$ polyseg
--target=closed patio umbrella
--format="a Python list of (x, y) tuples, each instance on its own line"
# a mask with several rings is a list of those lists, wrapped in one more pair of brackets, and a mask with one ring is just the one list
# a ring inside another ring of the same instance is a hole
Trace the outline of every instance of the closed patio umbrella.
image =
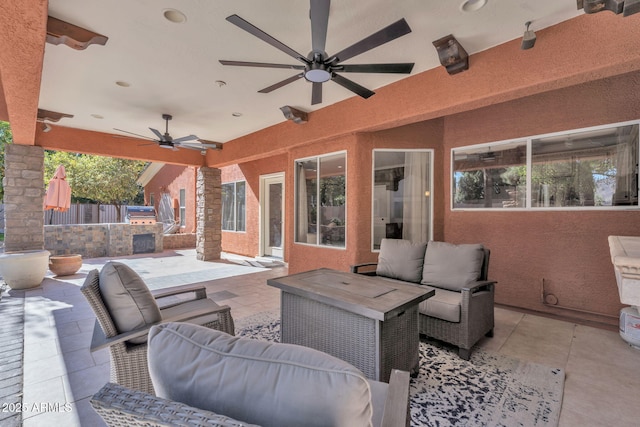
[(44, 210), (48, 210), (52, 209), (56, 211), (64, 212), (69, 209), (71, 202), (71, 189), (66, 179), (66, 174), (64, 166), (60, 165), (56, 170), (55, 174), (50, 181), (44, 199)]

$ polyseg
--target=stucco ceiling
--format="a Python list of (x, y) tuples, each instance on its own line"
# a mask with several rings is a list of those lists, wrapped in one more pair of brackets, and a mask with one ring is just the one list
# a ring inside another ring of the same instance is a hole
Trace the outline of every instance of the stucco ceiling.
[[(309, 112), (357, 95), (331, 81), (324, 83), (322, 104), (311, 106), (311, 84), (302, 79), (267, 94), (257, 93), (262, 89), (296, 74), (296, 70), (222, 66), (219, 59), (294, 64), (294, 59), (225, 20), (228, 15), (236, 14), (300, 53), (307, 54), (311, 49), (309, 2), (305, 0), (172, 1), (168, 0), (49, 0), (49, 15), (109, 37), (106, 46), (92, 45), (82, 52), (63, 45), (46, 44), (39, 108), (74, 115), (72, 119), (61, 119), (59, 125), (123, 135), (113, 129), (117, 128), (152, 137), (149, 126), (164, 131), (163, 113), (173, 114), (168, 130), (174, 138), (194, 133), (202, 139), (224, 142), (284, 121), (280, 107), (287, 105)], [(532, 29), (536, 31), (579, 15), (575, 0), (488, 0), (486, 6), (475, 12), (461, 12), (462, 0), (427, 1), (423, 0), (333, 0), (330, 11), (326, 49), (329, 56), (404, 17), (412, 29), (411, 33), (346, 61), (350, 64), (367, 63), (416, 62), (411, 75), (441, 66), (432, 42), (452, 33), (470, 54), (522, 37), (526, 21), (532, 21)], [(408, 75), (348, 73), (350, 79), (372, 90), (391, 84)], [(186, 16), (186, 23), (171, 23), (163, 16), (166, 9), (177, 9)], [(117, 86), (118, 81), (130, 83), (129, 87)]]

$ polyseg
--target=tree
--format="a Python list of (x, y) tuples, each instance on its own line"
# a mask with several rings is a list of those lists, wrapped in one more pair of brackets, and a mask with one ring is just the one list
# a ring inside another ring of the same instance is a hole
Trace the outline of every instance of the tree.
[(3, 199), (4, 193), (4, 189), (2, 183), (3, 178), (5, 173), (4, 164), (4, 157), (5, 145), (12, 142), (12, 134), (9, 123), (0, 121), (0, 201), (4, 200)]
[(121, 221), (120, 209), (124, 204), (139, 203), (142, 187), (135, 182), (145, 166), (145, 162), (107, 157), (61, 152), (47, 152), (45, 154), (45, 185), (51, 178), (59, 164), (64, 165), (67, 173), (67, 179), (72, 191), (72, 201), (91, 201), (102, 204), (111, 204), (116, 207), (117, 215), (117, 222)]

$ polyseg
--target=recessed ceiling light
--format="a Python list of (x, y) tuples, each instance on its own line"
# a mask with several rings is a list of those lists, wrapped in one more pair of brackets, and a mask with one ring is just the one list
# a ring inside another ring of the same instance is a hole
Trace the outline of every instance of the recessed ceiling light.
[(232, 116), (235, 117), (241, 117), (242, 115), (243, 114), (239, 112), (236, 112), (232, 113)]
[(173, 9), (165, 9), (163, 12), (164, 18), (173, 23), (184, 23), (187, 19), (185, 14), (177, 10)]
[(460, 5), (460, 10), (464, 12), (474, 12), (480, 9), (486, 5), (487, 1), (488, 0), (466, 0)]
[(98, 119), (104, 119), (104, 116), (103, 116), (99, 114), (91, 114), (91, 117)]
[(115, 84), (121, 87), (130, 87), (131, 85), (131, 84), (125, 81), (116, 81)]

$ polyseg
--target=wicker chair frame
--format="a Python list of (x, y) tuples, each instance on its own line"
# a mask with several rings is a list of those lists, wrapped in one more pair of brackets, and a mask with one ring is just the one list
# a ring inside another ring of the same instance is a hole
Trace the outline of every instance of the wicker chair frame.
[[(419, 333), (426, 336), (457, 346), (459, 356), (465, 360), (469, 360), (471, 353), (471, 348), (484, 336), (493, 337), (494, 319), (494, 307), (495, 281), (488, 280), (490, 249), (484, 248), (484, 256), (479, 280), (470, 284), (461, 290), (461, 305), (460, 322), (451, 322), (426, 315), (420, 311), (419, 318)], [(363, 263), (351, 267), (351, 272), (373, 276), (377, 275), (374, 268), (378, 263)], [(437, 287), (428, 285), (437, 290)]]
[[(127, 342), (133, 338), (146, 335), (154, 324), (150, 324), (143, 328), (124, 333), (119, 333), (100, 293), (98, 270), (93, 270), (88, 273), (81, 290), (88, 301), (96, 316), (91, 347), (92, 352), (108, 347), (110, 351), (110, 381), (117, 383), (131, 389), (155, 395), (147, 365), (147, 344), (132, 344)], [(206, 289), (201, 286), (166, 291), (154, 294), (156, 301), (170, 297), (179, 297), (179, 301), (160, 306), (160, 311), (164, 319), (158, 323), (173, 321), (186, 321), (235, 335), (233, 319), (228, 306), (220, 306), (211, 300), (206, 298)], [(167, 309), (182, 305), (184, 314), (172, 317), (167, 316)], [(195, 298), (188, 300), (182, 300), (180, 296), (188, 293), (193, 293)]]

